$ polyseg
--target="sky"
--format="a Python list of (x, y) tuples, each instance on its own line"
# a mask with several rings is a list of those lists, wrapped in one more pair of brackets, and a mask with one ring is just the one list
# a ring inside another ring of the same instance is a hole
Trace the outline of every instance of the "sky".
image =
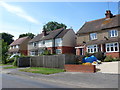
[(31, 32), (29, 33), (33, 33), (36, 35), (42, 32), (43, 25), (50, 21), (55, 21), (59, 23), (63, 23), (63, 24), (67, 25), (67, 28), (71, 28), (72, 27), (75, 32), (76, 33), (82, 26), (85, 22), (98, 19), (103, 18), (105, 17), (105, 13), (109, 8), (114, 15), (117, 14), (118, 14), (118, 2), (79, 2), (0, 2), (0, 33), (3, 32), (9, 33), (13, 35), (15, 40), (16, 39), (19, 37), (20, 34)]

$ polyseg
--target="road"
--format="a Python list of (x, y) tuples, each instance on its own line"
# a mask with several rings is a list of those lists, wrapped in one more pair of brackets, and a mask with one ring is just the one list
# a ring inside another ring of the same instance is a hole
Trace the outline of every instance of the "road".
[(120, 76), (120, 73), (119, 75), (117, 74), (110, 74), (94, 73), (85, 73), (71, 72), (67, 72), (55, 74), (49, 75), (38, 74), (23, 72), (21, 72), (16, 69), (12, 69), (8, 70), (2, 70), (2, 78), (0, 73), (0, 79), (2, 79), (2, 87), (5, 88), (118, 88), (118, 76)]
[[(47, 81), (43, 80), (38, 80), (30, 78), (22, 77), (18, 76), (14, 76), (6, 74), (3, 74), (2, 77), (2, 88), (77, 88), (77, 86), (74, 86), (60, 83)], [(80, 88), (79, 86), (78, 88)]]

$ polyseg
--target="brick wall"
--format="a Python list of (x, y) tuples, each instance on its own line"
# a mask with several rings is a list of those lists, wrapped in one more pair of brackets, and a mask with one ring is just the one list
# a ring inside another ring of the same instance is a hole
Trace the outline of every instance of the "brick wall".
[[(73, 47), (62, 46), (60, 47), (55, 47), (55, 49), (61, 49), (62, 50), (62, 54), (75, 54), (75, 48)], [(51, 50), (51, 53), (54, 53), (53, 48), (54, 47), (49, 47), (46, 49)]]
[(26, 50), (20, 50), (20, 53), (26, 55), (28, 55), (28, 51)]
[(95, 65), (80, 65), (68, 64), (69, 65), (66, 64), (65, 66), (65, 70), (68, 72), (82, 72), (93, 73), (97, 70), (96, 69)]
[(110, 56), (120, 58), (120, 52), (109, 52), (111, 53), (106, 53), (106, 56)]

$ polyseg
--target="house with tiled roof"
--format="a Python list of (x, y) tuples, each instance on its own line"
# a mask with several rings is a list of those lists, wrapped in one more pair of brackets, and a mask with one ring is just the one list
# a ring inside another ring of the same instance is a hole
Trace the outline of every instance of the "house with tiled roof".
[(71, 54), (75, 53), (75, 49), (74, 48), (76, 44), (75, 38), (76, 36), (74, 31), (72, 30), (74, 29), (67, 29), (62, 28), (55, 30), (46, 32), (46, 31), (43, 30), (41, 34), (39, 34), (31, 40), (29, 41), (28, 48), (29, 55), (33, 56), (36, 55), (41, 55), (39, 54), (43, 53), (44, 49), (46, 49), (52, 54)]
[(120, 14), (116, 15), (113, 15), (110, 10), (107, 10), (105, 14), (105, 18), (100, 19), (87, 22), (80, 28), (76, 34), (77, 36), (76, 44), (77, 42), (77, 44), (75, 48), (76, 48), (76, 55), (83, 55), (87, 52), (90, 53), (103, 52), (107, 55), (114, 57), (120, 57)]
[(12, 54), (21, 55), (19, 54), (28, 55), (28, 42), (31, 40), (28, 36), (26, 37), (19, 38), (14, 41), (10, 44), (9, 53)]

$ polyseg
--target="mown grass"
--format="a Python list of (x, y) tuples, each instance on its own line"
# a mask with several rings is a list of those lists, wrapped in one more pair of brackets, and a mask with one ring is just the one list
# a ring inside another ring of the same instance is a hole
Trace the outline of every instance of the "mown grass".
[(14, 66), (10, 66), (8, 67), (3, 67), (3, 69), (15, 69), (19, 67)]
[(35, 73), (44, 74), (48, 75), (51, 74), (63, 72), (65, 71), (62, 69), (57, 69), (49, 68), (35, 67), (29, 67), (31, 68), (21, 69), (20, 70), (20, 71), (27, 72)]
[(8, 65), (12, 65), (12, 63), (3, 64), (1, 63), (0, 62), (0, 66)]

